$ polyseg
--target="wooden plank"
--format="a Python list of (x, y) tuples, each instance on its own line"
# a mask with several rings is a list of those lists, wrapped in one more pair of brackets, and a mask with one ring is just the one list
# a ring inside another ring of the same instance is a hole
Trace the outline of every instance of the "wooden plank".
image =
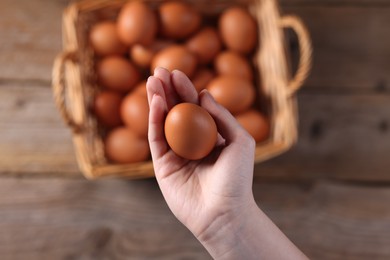
[[(81, 259), (209, 259), (207, 252), (185, 227), (177, 221), (167, 207), (155, 182), (151, 180), (130, 182), (111, 180), (90, 182), (73, 179), (24, 179), (2, 178), (0, 184), (0, 227), (2, 231), (0, 235), (0, 253), (3, 259)], [(262, 208), (291, 239), (312, 259), (388, 259), (390, 255), (390, 233), (390, 209), (387, 204), (390, 199), (390, 187), (367, 187), (320, 182), (310, 185), (271, 183), (255, 183), (254, 192), (257, 202)]]
[[(306, 24), (309, 29), (312, 38), (314, 51), (313, 54), (313, 67), (312, 72), (306, 84), (309, 89), (320, 89), (326, 92), (332, 90), (339, 91), (351, 91), (368, 90), (383, 91), (389, 89), (390, 75), (390, 36), (386, 25), (390, 23), (390, 7), (383, 7), (319, 6), (293, 6), (284, 8), (284, 13), (291, 13), (300, 16)], [(293, 46), (297, 52), (297, 44), (293, 42)]]
[(54, 1), (46, 0), (28, 1), (30, 0), (20, 0), (16, 1), (10, 0), (2, 0), (0, 3), (0, 27), (1, 37), (0, 74), (0, 79), (29, 79), (50, 80), (51, 76), (51, 69), (55, 55), (61, 51), (61, 25), (62, 11), (69, 1), (61, 0)]
[[(333, 94), (323, 95), (301, 93), (299, 97), (300, 135), (298, 144), (289, 152), (277, 158), (256, 167), (256, 174), (264, 178), (302, 178), (307, 179), (323, 177), (359, 180), (390, 180), (389, 170), (390, 164), (388, 157), (390, 151), (390, 96), (382, 94), (366, 95), (337, 95)], [(63, 124), (52, 99), (51, 89), (44, 85), (20, 87), (12, 85), (0, 87), (0, 155), (0, 173), (20, 174), (25, 173), (29, 175), (40, 174), (79, 174), (75, 159), (70, 132)]]
[(300, 94), (299, 99), (300, 134), (298, 144), (285, 154), (281, 156), (256, 167), (256, 173), (260, 176), (270, 178), (304, 178), (315, 179), (320, 177), (342, 179), (376, 181), (390, 181), (390, 163), (389, 159), (390, 149), (390, 95), (322, 95)]
[(70, 131), (64, 125), (61, 121), (59, 114), (55, 108), (51, 90), (47, 85), (23, 86), (8, 85), (10, 86), (0, 86), (0, 173), (5, 173), (52, 174), (57, 173), (66, 174), (70, 173), (77, 174), (78, 172), (72, 144)]
[(359, 186), (339, 184), (330, 182), (318, 182), (313, 185), (304, 185), (300, 186), (275, 184), (271, 185), (254, 185), (255, 196), (259, 204), (265, 211), (287, 235), (300, 248), (312, 259), (389, 259), (390, 249), (389, 245), (390, 241), (390, 210), (388, 203), (390, 196), (390, 186)]
[(151, 181), (138, 182), (112, 181), (106, 181), (88, 182), (83, 180), (61, 179), (37, 179), (33, 180), (15, 179), (2, 179), (0, 183), (2, 198), (0, 198), (0, 254), (3, 259), (66, 259), (177, 259), (209, 259), (208, 254), (185, 227), (180, 224), (171, 213), (165, 203), (155, 182)]

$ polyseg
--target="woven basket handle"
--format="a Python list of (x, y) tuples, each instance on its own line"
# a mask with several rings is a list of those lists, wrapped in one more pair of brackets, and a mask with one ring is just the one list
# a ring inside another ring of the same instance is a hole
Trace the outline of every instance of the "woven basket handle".
[(299, 44), (300, 58), (298, 68), (296, 72), (294, 77), (292, 78), (288, 84), (288, 87), (290, 94), (293, 94), (301, 87), (308, 76), (311, 69), (312, 63), (312, 46), (311, 41), (308, 30), (300, 18), (292, 15), (288, 15), (281, 18), (280, 23), (282, 27), (286, 28), (290, 28), (295, 31), (298, 37)]
[(78, 132), (81, 130), (81, 126), (76, 123), (72, 117), (66, 104), (66, 88), (67, 86), (65, 78), (65, 64), (68, 62), (75, 62), (76, 58), (75, 52), (71, 51), (65, 51), (57, 56), (54, 62), (52, 76), (52, 84), (55, 102), (58, 109), (62, 117), (65, 122), (74, 132)]

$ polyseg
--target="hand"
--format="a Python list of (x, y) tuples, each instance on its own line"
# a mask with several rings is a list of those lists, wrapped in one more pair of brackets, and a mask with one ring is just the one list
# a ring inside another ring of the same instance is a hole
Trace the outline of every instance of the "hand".
[[(180, 71), (169, 72), (161, 68), (157, 68), (153, 76), (149, 77), (147, 84), (147, 91), (150, 108), (148, 136), (156, 178), (167, 203), (173, 213), (197, 238), (215, 259), (307, 259), (257, 206), (253, 197), (252, 188), (255, 143), (252, 137), (243, 129), (229, 112), (215, 101), (207, 91), (202, 91), (199, 95), (189, 79)], [(213, 151), (206, 157), (200, 160), (192, 161), (177, 156), (169, 147), (164, 137), (164, 123), (166, 114), (172, 107), (181, 102), (189, 102), (198, 104), (207, 110), (216, 122), (219, 134), (217, 144)]]
[[(168, 205), (177, 218), (197, 237), (205, 235), (215, 220), (221, 221), (242, 213), (255, 204), (252, 193), (252, 184), (255, 142), (251, 136), (243, 129), (229, 112), (215, 101), (207, 91), (201, 92), (199, 96), (190, 80), (180, 71), (169, 72), (161, 68), (157, 68), (153, 76), (148, 79), (147, 90), (150, 107), (149, 126), (149, 141), (156, 177)], [(216, 122), (219, 134), (219, 138), (217, 146), (206, 158), (195, 161), (187, 160), (178, 156), (169, 148), (164, 135), (164, 122), (166, 114), (173, 106), (182, 102), (189, 102), (198, 104), (207, 110)]]

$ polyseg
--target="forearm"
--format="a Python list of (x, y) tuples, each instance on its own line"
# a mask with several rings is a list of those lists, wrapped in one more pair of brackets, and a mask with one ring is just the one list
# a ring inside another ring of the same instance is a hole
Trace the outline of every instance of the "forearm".
[(214, 259), (304, 259), (308, 259), (279, 229), (257, 206), (254, 202), (254, 205), (250, 207), (245, 211), (238, 212), (233, 218), (228, 220), (231, 216), (222, 216), (211, 224), (208, 230), (199, 239)]

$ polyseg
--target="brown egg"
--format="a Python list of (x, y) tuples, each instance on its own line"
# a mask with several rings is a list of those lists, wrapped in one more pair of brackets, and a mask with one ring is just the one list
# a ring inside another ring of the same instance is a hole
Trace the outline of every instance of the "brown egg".
[(94, 25), (91, 30), (90, 35), (90, 41), (93, 48), (96, 53), (101, 56), (110, 55), (116, 55), (114, 54), (120, 55), (125, 53), (127, 48), (120, 40), (117, 33), (117, 27), (115, 23), (110, 21), (104, 21), (106, 22), (101, 22)]
[(157, 53), (152, 62), (151, 73), (153, 74), (155, 68), (158, 67), (166, 68), (167, 70), (172, 71), (176, 69), (181, 71), (189, 77), (191, 77), (195, 71), (197, 64), (196, 58), (188, 49), (181, 45), (173, 45), (164, 49)]
[(140, 74), (136, 67), (130, 62), (123, 57), (115, 56), (108, 56), (99, 62), (97, 69), (98, 78), (100, 83), (104, 86), (112, 90), (124, 92), (130, 91), (140, 79)]
[(192, 78), (192, 82), (194, 86), (198, 93), (202, 90), (206, 88), (208, 84), (215, 76), (214, 72), (211, 70), (207, 68), (200, 68), (202, 69), (198, 69)]
[(149, 107), (147, 97), (139, 94), (129, 93), (123, 100), (120, 110), (121, 115), (122, 119), (126, 126), (132, 129), (138, 136), (146, 138), (148, 133), (148, 123)]
[(186, 47), (197, 56), (199, 63), (204, 64), (210, 63), (221, 50), (221, 42), (218, 33), (214, 28), (210, 27), (205, 27), (189, 39), (186, 44)]
[(217, 74), (222, 75), (228, 75), (240, 77), (252, 81), (253, 79), (253, 72), (251, 66), (249, 62), (245, 57), (240, 54), (236, 52), (230, 51), (224, 51), (217, 56), (214, 62), (214, 66)]
[(243, 128), (245, 128), (248, 132), (254, 138), (256, 142), (260, 142), (265, 140), (269, 137), (270, 127), (269, 122), (264, 115), (257, 111), (258, 110), (251, 109), (249, 110), (244, 112), (237, 115), (236, 118)]
[(120, 107), (122, 100), (122, 96), (114, 91), (110, 91), (106, 90), (101, 92), (97, 94), (94, 101), (93, 110), (97, 118), (99, 123), (105, 126), (110, 128), (118, 126), (122, 124), (122, 121), (120, 115)]
[(201, 21), (201, 16), (197, 10), (189, 4), (182, 2), (176, 1), (172, 1), (161, 4), (159, 10), (160, 23), (162, 34), (166, 37), (174, 39), (183, 39), (189, 36), (193, 33), (200, 27)]
[(111, 131), (105, 139), (104, 146), (105, 144), (105, 153), (108, 159), (114, 162), (123, 164), (130, 163), (134, 163), (144, 161), (149, 158), (150, 152), (147, 139), (139, 137), (128, 128), (124, 127), (120, 127)]
[(145, 97), (147, 98), (146, 81), (143, 81), (137, 84), (132, 92), (132, 94), (140, 95)]
[(238, 7), (231, 7), (223, 12), (220, 18), (219, 23), (219, 28), (222, 40), (229, 49), (245, 54), (251, 53), (255, 49), (257, 41), (257, 25), (255, 20), (248, 11), (242, 8)]
[(121, 40), (128, 45), (139, 43), (144, 45), (148, 45), (153, 42), (157, 32), (157, 19), (155, 14), (148, 5), (141, 1), (130, 1), (123, 6), (118, 16), (117, 24), (118, 28), (118, 34)]
[(252, 83), (244, 79), (236, 77), (230, 76), (219, 76), (211, 81), (208, 85), (207, 89), (217, 102), (221, 104), (233, 114), (239, 113), (244, 111), (250, 107), (253, 103), (255, 99), (255, 91), (254, 87)]
[(193, 160), (198, 160), (208, 155), (213, 149), (217, 140), (217, 128), (214, 120), (208, 112), (203, 108), (197, 105), (189, 103), (181, 103), (172, 108), (168, 113), (166, 118), (164, 127), (166, 139), (172, 150), (178, 155), (186, 159)]
[(137, 65), (143, 68), (148, 68), (151, 64), (152, 60), (156, 53), (163, 49), (172, 44), (173, 43), (169, 41), (157, 40), (149, 46), (145, 46), (141, 44), (136, 44), (130, 48), (130, 56), (133, 62)]

